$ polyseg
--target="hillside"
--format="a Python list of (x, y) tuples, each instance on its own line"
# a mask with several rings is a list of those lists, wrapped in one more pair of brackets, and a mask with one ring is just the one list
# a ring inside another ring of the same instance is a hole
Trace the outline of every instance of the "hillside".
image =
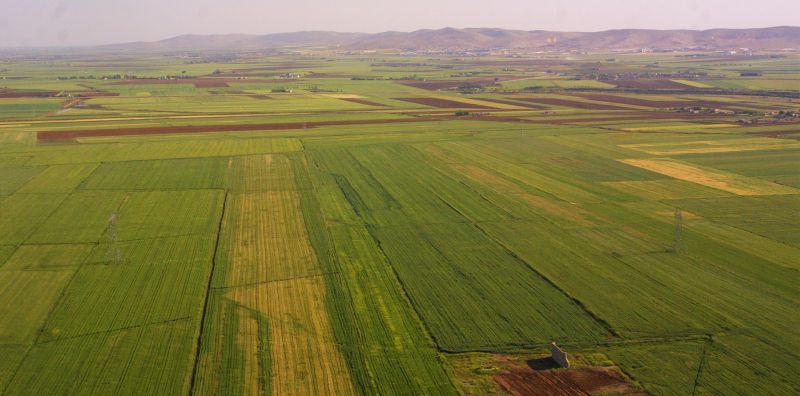
[(386, 50), (447, 51), (501, 49), (536, 50), (544, 49), (598, 51), (648, 48), (656, 50), (685, 49), (691, 48), (713, 50), (748, 48), (756, 50), (777, 50), (791, 48), (800, 48), (800, 27), (773, 27), (754, 29), (669, 30), (623, 29), (598, 32), (558, 32), (537, 30), (528, 31), (493, 28), (441, 29), (426, 29), (409, 32), (391, 31), (373, 34), (320, 31), (309, 31), (260, 35), (229, 34), (223, 35), (185, 35), (154, 42), (141, 42), (110, 45), (104, 48), (136, 50), (165, 50), (198, 49), (213, 50), (236, 49), (323, 48), (336, 48), (348, 50)]

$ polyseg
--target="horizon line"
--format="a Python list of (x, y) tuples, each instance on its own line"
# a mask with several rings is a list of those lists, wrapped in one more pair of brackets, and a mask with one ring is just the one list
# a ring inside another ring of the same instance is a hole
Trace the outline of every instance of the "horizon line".
[(0, 45), (0, 50), (19, 50), (23, 49), (34, 50), (65, 49), (88, 49), (118, 45), (156, 43), (181, 37), (194, 36), (204, 37), (213, 36), (265, 36), (287, 34), (310, 33), (328, 33), (374, 35), (389, 33), (413, 33), (422, 31), (457, 30), (474, 30), (491, 29), (522, 32), (578, 33), (586, 34), (619, 31), (652, 31), (667, 32), (672, 31), (705, 32), (715, 30), (758, 30), (784, 28), (800, 28), (800, 25), (776, 25), (772, 26), (736, 28), (717, 27), (700, 29), (678, 28), (661, 29), (657, 28), (613, 28), (598, 30), (573, 30), (521, 29), (485, 26), (486, 27), (460, 27), (446, 26), (438, 28), (421, 28), (413, 30), (388, 30), (373, 32), (343, 31), (319, 29), (284, 31), (261, 33), (183, 33), (153, 40), (140, 40), (78, 45), (56, 45), (12, 46), (4, 47)]

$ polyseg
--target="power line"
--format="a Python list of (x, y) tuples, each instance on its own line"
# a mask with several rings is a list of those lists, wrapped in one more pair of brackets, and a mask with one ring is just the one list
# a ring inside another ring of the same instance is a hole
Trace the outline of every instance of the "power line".
[(674, 214), (675, 221), (674, 240), (673, 251), (676, 253), (680, 253), (683, 251), (682, 234), (682, 227), (683, 229), (682, 222), (683, 224), (682, 217), (682, 213), (680, 209), (676, 207)]
[(106, 258), (106, 264), (123, 264), (123, 259), (121, 249), (118, 242), (117, 223), (117, 213), (113, 212), (110, 216), (108, 222), (108, 248)]

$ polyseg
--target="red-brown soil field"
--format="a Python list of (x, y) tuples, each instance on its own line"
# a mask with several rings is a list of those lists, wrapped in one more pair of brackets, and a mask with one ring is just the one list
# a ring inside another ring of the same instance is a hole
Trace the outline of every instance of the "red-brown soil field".
[(396, 100), (404, 101), (439, 108), (459, 108), (482, 109), (492, 109), (491, 107), (456, 101), (438, 98), (415, 97), (413, 98), (393, 98)]
[(592, 110), (632, 110), (628, 108), (610, 105), (584, 102), (552, 98), (515, 98), (515, 100), (537, 103), (548, 105), (572, 107), (573, 108)]
[(633, 388), (615, 367), (600, 367), (565, 369), (558, 369), (536, 370), (528, 366), (520, 365), (511, 365), (504, 371), (494, 376), (495, 381), (505, 390), (513, 395), (519, 396), (528, 395), (590, 395), (605, 394), (628, 395), (643, 395), (646, 394)]
[(438, 121), (452, 119), (452, 117), (416, 117), (414, 118), (374, 119), (358, 120), (339, 120), (308, 122), (271, 123), (261, 124), (211, 125), (156, 127), (105, 129), (97, 129), (62, 131), (43, 131), (37, 132), (37, 139), (41, 141), (60, 141), (83, 137), (125, 136), (132, 135), (172, 134), (189, 133), (222, 132), (256, 131), (273, 130), (300, 129), (321, 126), (348, 125), (378, 124), (393, 123)]
[(356, 98), (340, 98), (340, 100), (342, 100), (354, 103), (365, 105), (380, 107), (386, 107), (386, 105), (379, 103), (373, 102), (368, 100)]

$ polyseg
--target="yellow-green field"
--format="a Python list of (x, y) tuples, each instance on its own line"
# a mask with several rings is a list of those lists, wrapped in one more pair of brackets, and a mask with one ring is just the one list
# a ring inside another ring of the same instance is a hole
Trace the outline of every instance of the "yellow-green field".
[[(652, 70), (649, 55), (604, 56), (570, 54), (555, 66), (515, 57), (513, 69), (504, 58), (406, 57), (388, 54), (380, 61), (353, 55), (243, 55), (231, 61), (187, 64), (177, 55), (126, 57), (101, 53), (53, 59), (47, 65), (22, 58), (4, 59), (0, 92), (0, 394), (374, 395), (520, 394), (508, 375), (525, 372), (524, 389), (542, 389), (541, 378), (606, 370), (617, 374), (629, 393), (663, 395), (800, 394), (800, 114), (800, 98), (782, 90), (774, 74), (743, 81), (711, 54), (700, 67), (707, 78), (680, 77), (690, 61), (676, 54), (658, 54), (660, 73), (676, 73), (663, 88), (643, 77), (640, 85), (587, 78), (586, 67), (635, 74)], [(568, 369), (539, 368), (554, 340), (571, 355), (576, 366)], [(776, 59), (786, 79), (800, 79), (800, 57)], [(80, 78), (128, 73), (133, 69), (139, 79)], [(198, 82), (155, 79), (184, 72)], [(605, 387), (586, 394), (615, 394)]]

